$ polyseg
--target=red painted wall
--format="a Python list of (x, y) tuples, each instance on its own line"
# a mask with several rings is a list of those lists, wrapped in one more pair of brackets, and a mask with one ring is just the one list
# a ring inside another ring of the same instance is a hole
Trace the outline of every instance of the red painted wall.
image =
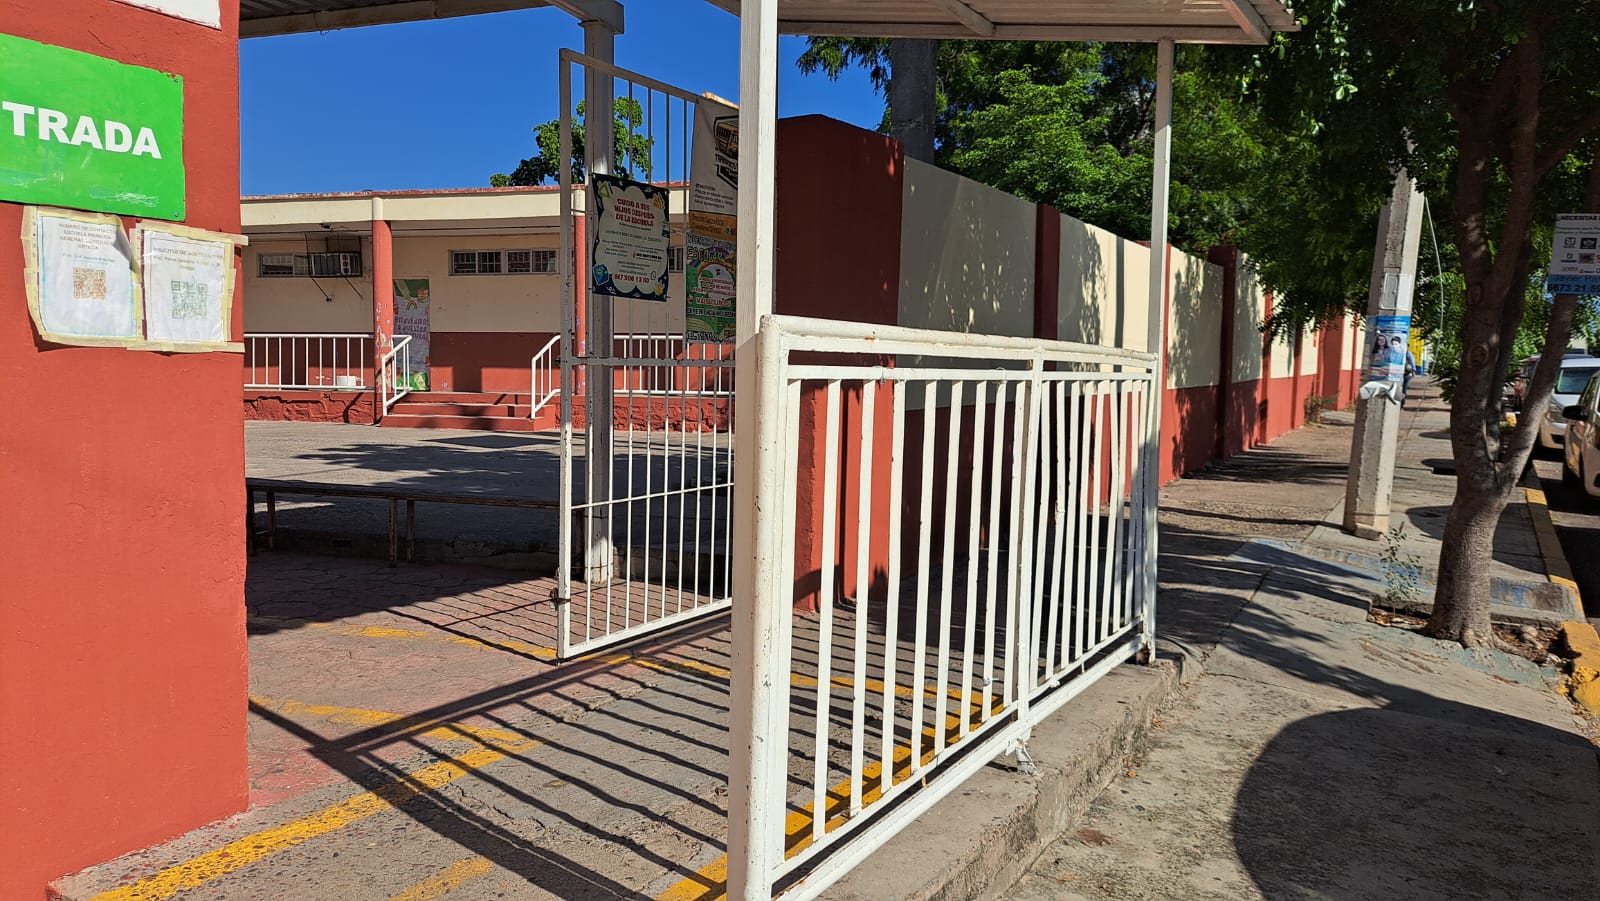
[[(0, 899), (42, 899), (46, 881), (240, 810), (246, 805), (243, 448), (239, 354), (166, 354), (106, 348), (61, 348), (38, 343), (24, 303), (19, 205), (0, 202), (0, 389), (15, 399), (46, 391), (51, 403), (13, 403), (0, 430), (0, 624), (0, 728), (15, 764), (0, 768)], [(221, 32), (109, 0), (0, 0), (0, 22), (7, 33), (183, 75), (188, 225), (239, 232), (237, 1), (223, 0)], [(234, 336), (242, 335), (242, 307), (235, 304)]]
[(430, 368), (432, 390), (443, 392), (499, 392), (527, 394), (531, 389), (530, 360), (554, 334), (526, 332), (436, 332), (431, 333)]
[[(898, 141), (821, 116), (807, 116), (779, 121), (777, 156), (777, 259), (775, 308), (781, 313), (889, 324), (898, 319), (901, 208), (904, 177), (904, 152)], [(814, 606), (823, 563), (822, 530), (823, 444), (823, 396), (820, 389), (807, 388), (803, 402), (797, 486), (810, 486), (797, 496), (796, 599), (801, 606)], [(859, 486), (860, 390), (847, 393), (841, 404), (840, 536), (846, 532), (844, 524), (860, 521)], [(834, 558), (836, 589), (854, 595), (856, 541), (827, 550)], [(875, 454), (872, 503), (875, 510), (886, 509), (889, 477), (888, 456)], [(874, 561), (886, 558), (887, 516), (872, 516)], [(888, 437), (892, 420), (892, 404), (878, 403), (876, 435)], [(871, 579), (883, 578), (882, 562), (875, 562)], [(893, 361), (871, 358), (868, 362), (889, 364)]]
[(248, 421), (291, 421), (372, 424), (377, 422), (375, 394), (371, 391), (316, 391), (256, 390), (246, 389), (244, 400), (244, 418)]

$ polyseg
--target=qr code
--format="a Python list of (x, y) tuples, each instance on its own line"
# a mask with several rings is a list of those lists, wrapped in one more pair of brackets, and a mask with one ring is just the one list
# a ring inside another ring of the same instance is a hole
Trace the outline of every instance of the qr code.
[(89, 300), (102, 301), (106, 299), (107, 293), (107, 284), (106, 273), (105, 269), (74, 267), (72, 271), (73, 277), (73, 296), (75, 300)]
[(204, 319), (206, 315), (207, 284), (202, 283), (174, 280), (170, 282), (172, 295), (171, 318), (177, 320), (197, 320)]

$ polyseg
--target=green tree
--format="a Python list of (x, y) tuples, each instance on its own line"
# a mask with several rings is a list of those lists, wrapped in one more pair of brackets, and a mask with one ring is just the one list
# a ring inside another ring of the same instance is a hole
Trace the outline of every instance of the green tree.
[[(1306, 143), (1318, 165), (1302, 174), (1330, 193), (1325, 209), (1363, 210), (1385, 196), (1394, 171), (1403, 167), (1434, 202), (1435, 217), (1450, 235), (1461, 274), (1458, 326), (1441, 337), (1461, 349), (1451, 402), (1451, 441), (1458, 480), (1442, 543), (1438, 584), (1427, 634), (1473, 646), (1490, 645), (1489, 568), (1493, 531), (1528, 459), (1535, 433), (1532, 416), (1504, 435), (1499, 427), (1500, 396), (1526, 313), (1545, 318), (1543, 347), (1566, 347), (1579, 298), (1559, 296), (1542, 309), (1542, 292), (1530, 289), (1537, 263), (1536, 226), (1559, 212), (1600, 209), (1600, 167), (1595, 166), (1600, 120), (1600, 44), (1592, 27), (1600, 2), (1421, 0), (1405, 3), (1348, 4), (1345, 0), (1307, 0), (1296, 7), (1306, 26), (1300, 35), (1281, 36), (1255, 60), (1250, 88), (1267, 117)], [(1526, 401), (1537, 411), (1546, 403), (1557, 373), (1560, 354), (1547, 354), (1535, 373)], [(1330, 299), (1289, 289), (1283, 298), (1300, 318), (1319, 316)], [(1338, 229), (1319, 222), (1316, 231), (1338, 243)]]
[[(638, 100), (620, 96), (614, 101), (613, 154), (613, 173), (628, 178), (648, 178), (651, 171), (652, 141), (638, 131), (645, 125), (645, 110)], [(558, 181), (560, 174), (560, 142), (559, 119), (535, 125), (533, 131), (537, 154), (520, 162), (510, 174), (498, 173), (489, 176), (492, 187), (533, 186)], [(585, 183), (585, 101), (578, 101), (571, 127), (571, 177), (574, 184)]]

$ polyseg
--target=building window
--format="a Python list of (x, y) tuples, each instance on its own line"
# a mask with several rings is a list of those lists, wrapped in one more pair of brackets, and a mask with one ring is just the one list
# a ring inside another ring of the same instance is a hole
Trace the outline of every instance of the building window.
[(682, 246), (673, 246), (668, 248), (668, 268), (670, 272), (683, 272), (685, 269), (685, 248)]
[(358, 252), (324, 252), (304, 254), (282, 253), (261, 254), (258, 258), (258, 276), (265, 278), (286, 277), (350, 277), (359, 276), (363, 274), (362, 255)]
[(506, 250), (467, 251), (452, 251), (450, 255), (450, 275), (483, 275), (552, 273), (556, 271), (556, 250), (510, 249)]

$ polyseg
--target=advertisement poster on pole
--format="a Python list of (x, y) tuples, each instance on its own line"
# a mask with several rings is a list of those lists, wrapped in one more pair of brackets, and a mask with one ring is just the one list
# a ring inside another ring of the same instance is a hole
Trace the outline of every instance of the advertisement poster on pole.
[(142, 343), (142, 301), (137, 282), (137, 259), (130, 239), (117, 216), (73, 211), (26, 207), (24, 219), (24, 257), (24, 278), (30, 312), (40, 338), (53, 344), (132, 347)]
[(1381, 315), (1370, 318), (1367, 347), (1368, 364), (1366, 382), (1403, 382), (1410, 327), (1410, 315)]
[(704, 97), (696, 103), (695, 128), (692, 147), (690, 204), (685, 244), (685, 330), (688, 340), (726, 342), (736, 337), (736, 281), (738, 116), (736, 108)]
[(431, 296), (429, 279), (394, 279), (394, 333), (396, 337), (410, 336), (409, 355), (411, 370), (409, 389), (417, 391), (429, 390), (430, 341), (431, 329), (430, 316)]
[(1569, 214), (1558, 215), (1553, 234), (1552, 253), (1546, 288), (1552, 294), (1574, 294), (1591, 295), (1600, 294), (1600, 214)]
[(596, 294), (644, 300), (666, 302), (668, 290), (668, 253), (670, 234), (667, 190), (651, 185), (613, 176), (598, 174), (592, 176), (590, 190), (596, 213), (590, 260), (590, 288)]

